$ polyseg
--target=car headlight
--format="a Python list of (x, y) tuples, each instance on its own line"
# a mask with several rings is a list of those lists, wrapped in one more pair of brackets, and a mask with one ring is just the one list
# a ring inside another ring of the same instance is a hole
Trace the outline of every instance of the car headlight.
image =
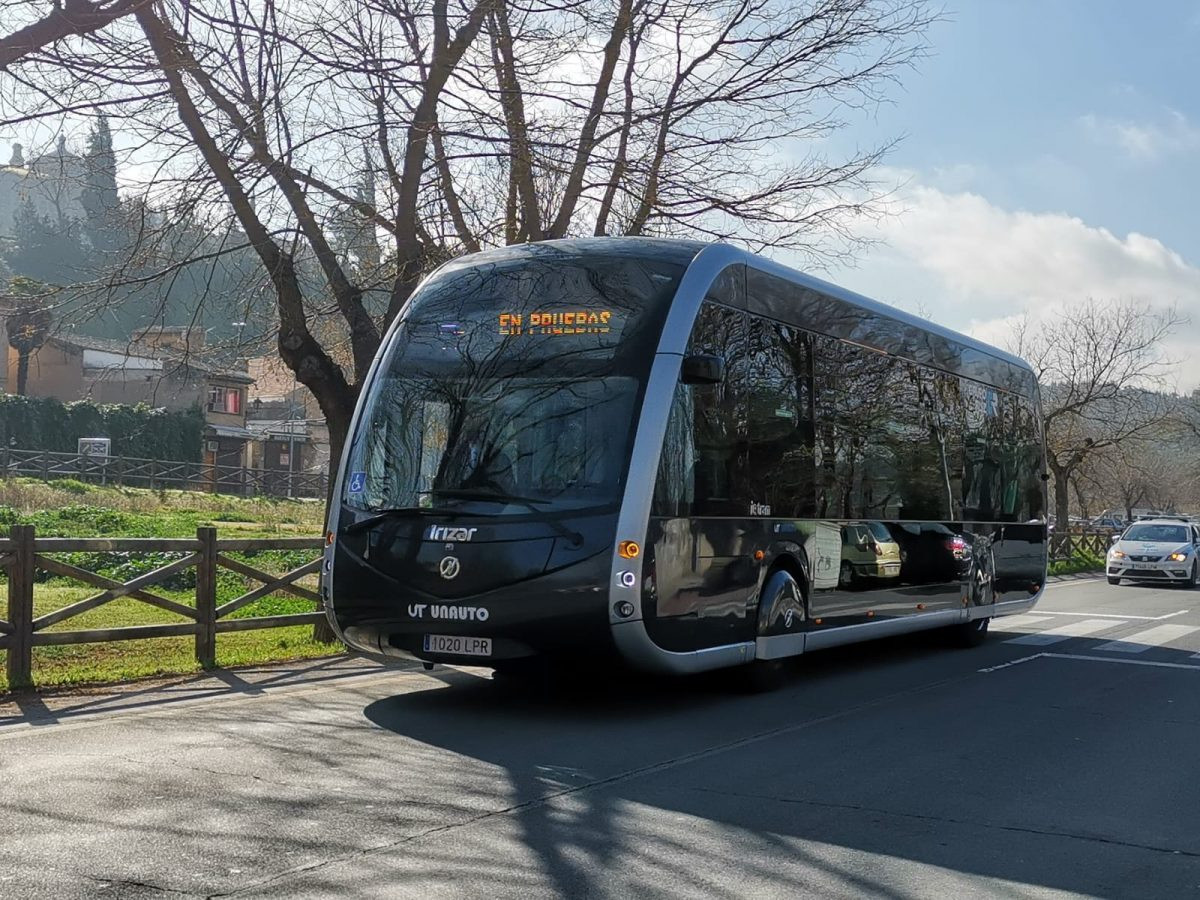
[(1178, 562), (1186, 561), (1188, 554), (1187, 552), (1181, 552), (1177, 551), (1168, 556), (1168, 560)]
[(1115, 549), (1110, 550), (1110, 555), (1115, 559), (1121, 559), (1125, 558), (1126, 554), (1122, 551), (1114, 548)]

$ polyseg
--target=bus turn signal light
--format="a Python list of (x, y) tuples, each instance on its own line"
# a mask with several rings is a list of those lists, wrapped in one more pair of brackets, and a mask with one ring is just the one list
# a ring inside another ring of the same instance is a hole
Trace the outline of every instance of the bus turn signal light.
[(332, 545), (334, 542), (334, 532), (330, 531), (326, 533), (325, 540), (326, 545)]
[(631, 559), (637, 558), (640, 554), (640, 545), (636, 542), (627, 540), (619, 542), (618, 549), (618, 553), (622, 558)]
[(756, 561), (760, 561), (764, 559), (765, 555), (764, 551), (760, 550), (756, 550), (754, 554), (754, 558)]

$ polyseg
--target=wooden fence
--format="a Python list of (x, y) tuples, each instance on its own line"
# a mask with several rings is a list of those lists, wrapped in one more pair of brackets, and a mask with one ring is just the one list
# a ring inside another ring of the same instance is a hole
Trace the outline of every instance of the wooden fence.
[[(32, 647), (176, 636), (194, 636), (196, 661), (206, 669), (215, 665), (217, 635), (228, 632), (318, 623), (325, 618), (320, 594), (295, 582), (320, 570), (322, 539), (314, 538), (219, 539), (213, 527), (198, 527), (195, 539), (128, 538), (122, 539), (36, 537), (33, 525), (13, 525), (8, 539), (0, 539), (0, 564), (8, 573), (7, 617), (0, 620), (0, 649), (7, 649), (7, 674), (10, 688), (32, 684)], [(184, 617), (187, 622), (67, 631), (47, 631), (49, 627), (124, 596)], [(184, 557), (122, 583), (55, 558), (55, 554), (80, 552), (185, 553)], [(101, 589), (96, 594), (53, 611), (34, 615), (34, 588), (38, 570)], [(235, 552), (264, 550), (312, 550), (319, 554), (313, 559), (281, 575), (268, 573), (227, 555)], [(231, 614), (264, 597), (280, 591), (313, 602), (314, 611), (293, 614), (230, 618)], [(148, 589), (190, 568), (195, 568), (195, 607), (180, 603)], [(218, 606), (218, 573), (224, 568), (261, 584)]]
[(1052, 561), (1064, 561), (1079, 557), (1086, 553), (1103, 559), (1112, 543), (1113, 530), (1088, 531), (1061, 533), (1052, 533), (1050, 537), (1050, 557)]
[(201, 462), (156, 460), (130, 457), (97, 457), (77, 454), (0, 448), (0, 475), (37, 477), (46, 480), (57, 478), (73, 478), (93, 483), (133, 487), (210, 491), (235, 494), (324, 499), (328, 485), (327, 474), (216, 465)]

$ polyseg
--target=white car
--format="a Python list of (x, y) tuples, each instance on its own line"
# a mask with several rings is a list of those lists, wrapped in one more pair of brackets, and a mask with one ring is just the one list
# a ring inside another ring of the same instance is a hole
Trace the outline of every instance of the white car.
[(1108, 552), (1106, 571), (1109, 584), (1116, 585), (1122, 580), (1168, 582), (1193, 588), (1197, 586), (1200, 544), (1200, 527), (1177, 519), (1148, 519), (1131, 524), (1114, 542)]

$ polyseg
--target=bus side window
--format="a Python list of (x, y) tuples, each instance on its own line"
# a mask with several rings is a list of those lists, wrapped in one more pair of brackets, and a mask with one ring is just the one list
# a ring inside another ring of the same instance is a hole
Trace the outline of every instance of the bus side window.
[(751, 315), (748, 325), (747, 352), (748, 410), (748, 486), (751, 499), (770, 508), (772, 517), (812, 517), (815, 513), (814, 479), (816, 463), (813, 442), (813, 381), (811, 337), (796, 327)]
[(745, 396), (743, 375), (745, 368), (745, 313), (705, 301), (701, 307), (689, 343), (689, 353), (718, 355), (726, 359), (726, 378), (721, 384), (689, 386), (693, 413), (694, 491), (694, 515), (747, 515), (750, 509), (745, 487)]

